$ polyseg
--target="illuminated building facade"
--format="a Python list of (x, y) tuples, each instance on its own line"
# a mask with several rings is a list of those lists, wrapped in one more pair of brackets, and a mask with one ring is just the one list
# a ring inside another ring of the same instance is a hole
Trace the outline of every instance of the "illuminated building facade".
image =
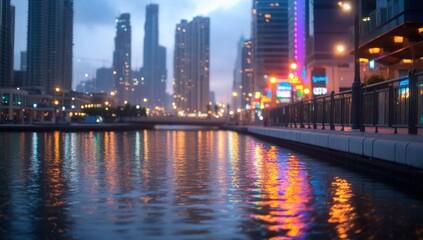
[(28, 1), (28, 23), (27, 46), (27, 75), (25, 79), (25, 88), (38, 89), (42, 92), (46, 92), (50, 94), (54, 94), (56, 88), (60, 88), (63, 92), (70, 92), (72, 85), (73, 35), (73, 0), (41, 0), (37, 1)]
[(181, 22), (176, 25), (175, 37), (174, 60), (174, 84), (173, 82), (174, 97), (173, 97), (175, 110), (183, 112), (189, 111), (189, 106), (187, 97), (189, 92), (192, 87), (192, 80), (190, 80), (190, 70), (191, 66), (190, 59), (190, 51), (189, 46), (190, 42), (189, 33), (189, 24), (187, 20), (181, 20)]
[(14, 49), (14, 33), (15, 11), (14, 6), (10, 4), (10, 0), (0, 0), (0, 87), (13, 87), (13, 59)]
[(131, 93), (132, 88), (131, 83), (131, 34), (130, 13), (122, 13), (116, 20), (116, 28), (115, 45), (115, 49), (113, 55), (113, 70), (115, 86), (115, 89), (117, 92), (118, 105), (123, 105), (127, 103), (131, 104)]
[(246, 39), (243, 43), (241, 68), (242, 72), (241, 73), (242, 97), (241, 101), (242, 107), (247, 109), (250, 104), (251, 104), (251, 100), (254, 93), (253, 84), (253, 78), (254, 70), (253, 72), (252, 53), (252, 43), (251, 39)]
[(288, 38), (288, 0), (253, 0), (252, 32), (253, 61), (254, 71), (254, 83), (255, 91), (265, 93), (265, 89), (269, 86), (269, 78), (274, 77), (280, 79), (286, 79), (289, 73)]
[(237, 54), (235, 62), (235, 66), (233, 72), (232, 98), (231, 105), (233, 109), (236, 109), (246, 107), (244, 106), (246, 105), (242, 106), (242, 93), (243, 89), (242, 82), (242, 53), (244, 45), (244, 39), (246, 39), (242, 36), (237, 44)]
[(154, 109), (156, 107), (164, 107), (166, 104), (166, 81), (167, 77), (166, 62), (166, 48), (159, 45), (159, 6), (156, 4), (150, 4), (146, 6), (146, 18), (145, 27), (143, 65), (142, 71), (145, 79), (145, 91), (143, 91), (147, 100), (146, 104), (150, 109)]
[(289, 35), (288, 33), (289, 41), (289, 72), (288, 81), (291, 85), (294, 95), (292, 100), (296, 101), (304, 97), (304, 84), (308, 85), (308, 80), (306, 76), (305, 63), (305, 51), (306, 47), (305, 34), (305, 25), (306, 21), (305, 14), (306, 4), (306, 0), (288, 0), (289, 16)]
[(340, 8), (337, 3), (330, 0), (307, 0), (305, 3), (306, 28), (305, 26), (306, 46), (306, 52), (305, 67), (307, 71), (305, 82), (310, 90), (310, 96), (328, 94), (332, 91), (338, 92), (350, 88), (353, 80), (353, 57), (348, 51), (348, 45), (350, 41), (349, 30), (354, 18), (351, 14), (343, 12)]
[(183, 20), (176, 26), (175, 41), (174, 66), (174, 99), (175, 107), (178, 112), (189, 113), (206, 113), (210, 99), (209, 75), (210, 37), (210, 19), (205, 17), (196, 17), (190, 22)]

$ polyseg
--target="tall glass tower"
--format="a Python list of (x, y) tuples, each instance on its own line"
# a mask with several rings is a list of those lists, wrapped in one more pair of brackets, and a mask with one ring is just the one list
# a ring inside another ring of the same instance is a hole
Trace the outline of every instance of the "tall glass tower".
[(186, 20), (182, 20), (181, 23), (176, 26), (175, 41), (174, 66), (174, 99), (178, 111), (188, 113), (207, 113), (210, 97), (209, 77), (210, 39), (210, 19), (205, 17), (195, 17), (189, 24)]
[(147, 106), (151, 109), (155, 109), (155, 107), (165, 107), (166, 91), (166, 80), (167, 76), (166, 65), (166, 48), (159, 45), (159, 31), (158, 24), (159, 6), (156, 4), (150, 4), (146, 6), (146, 15), (145, 28), (143, 66), (142, 70), (145, 80), (145, 88), (143, 92), (147, 101)]
[(252, 35), (253, 58), (255, 90), (264, 93), (269, 84), (269, 79), (272, 77), (283, 79), (287, 79), (289, 73), (288, 26), (288, 0), (253, 0)]
[(10, 5), (10, 0), (0, 0), (0, 87), (12, 87), (13, 75), (13, 63), (14, 41), (14, 6)]
[(118, 105), (123, 105), (127, 103), (131, 104), (131, 40), (131, 36), (130, 13), (122, 13), (116, 20), (116, 28), (115, 45), (115, 49), (113, 55), (113, 72), (115, 80), (115, 90), (117, 91), (118, 101)]
[(73, 20), (73, 0), (32, 0), (27, 2), (29, 7), (28, 16), (27, 55), (27, 75), (25, 85), (26, 88), (38, 89), (42, 92), (53, 93), (57, 87), (65, 92), (71, 90), (72, 84)]

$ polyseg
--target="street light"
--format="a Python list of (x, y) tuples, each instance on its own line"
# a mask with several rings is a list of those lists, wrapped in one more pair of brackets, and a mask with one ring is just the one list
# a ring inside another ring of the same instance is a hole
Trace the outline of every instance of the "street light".
[(290, 69), (292, 70), (296, 70), (297, 68), (298, 67), (296, 62), (292, 62), (290, 65)]
[[(361, 129), (361, 117), (362, 109), (361, 102), (362, 104), (361, 93), (360, 69), (359, 48), (359, 21), (358, 0), (355, 0), (354, 5), (354, 10), (353, 8), (354, 14), (354, 80), (352, 86), (352, 91), (351, 114), (351, 119), (352, 129)], [(338, 4), (342, 9), (347, 10), (351, 10), (351, 4), (344, 2), (338, 2)]]
[(336, 47), (336, 54), (340, 55), (343, 54), (344, 54), (345, 50), (345, 48), (343, 44), (338, 44)]

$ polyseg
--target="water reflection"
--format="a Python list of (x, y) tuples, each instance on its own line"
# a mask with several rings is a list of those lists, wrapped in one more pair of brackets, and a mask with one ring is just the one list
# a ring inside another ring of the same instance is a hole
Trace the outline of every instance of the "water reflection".
[(316, 238), (322, 239), (385, 238), (409, 239), (421, 237), (423, 226), (423, 202), (397, 192), (385, 185), (358, 175), (250, 137), (232, 132), (204, 130), (164, 130), (148, 131), (130, 132), (46, 133), (14, 133), (0, 134), (1, 151), (0, 156), (0, 239), (100, 238), (104, 239), (145, 237), (149, 239), (190, 238), (213, 239), (293, 239)]
[(338, 239), (349, 239), (351, 236), (348, 235), (353, 228), (356, 218), (356, 208), (353, 206), (351, 201), (353, 196), (351, 185), (347, 180), (336, 177), (332, 183), (331, 195), (332, 197), (332, 205), (329, 213), (330, 217), (328, 221), (329, 223), (336, 224), (336, 230), (338, 234)]
[(280, 154), (275, 146), (271, 146), (267, 152), (261, 145), (256, 145), (255, 155), (257, 156), (255, 166), (259, 166), (257, 175), (258, 179), (257, 185), (261, 188), (257, 203), (259, 207), (260, 211), (252, 216), (265, 224), (267, 231), (269, 237), (283, 236), (295, 238), (301, 236), (306, 227), (312, 220), (307, 212), (314, 210), (308, 206), (311, 191), (307, 178), (308, 174), (305, 169), (299, 162), (296, 156), (292, 155)]

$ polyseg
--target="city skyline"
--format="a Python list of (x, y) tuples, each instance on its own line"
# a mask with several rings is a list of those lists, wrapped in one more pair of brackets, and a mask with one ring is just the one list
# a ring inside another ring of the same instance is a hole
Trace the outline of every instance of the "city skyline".
[[(151, 2), (159, 5), (161, 14), (159, 18), (160, 40), (159, 44), (167, 48), (167, 66), (168, 71), (167, 92), (172, 94), (173, 70), (174, 28), (181, 19), (191, 19), (197, 15), (211, 18), (211, 60), (210, 83), (211, 91), (215, 91), (217, 95), (217, 100), (229, 102), (231, 91), (233, 71), (233, 65), (236, 55), (236, 45), (241, 35), (250, 36), (251, 14), (251, 0), (240, 0), (228, 2), (222, 1), (215, 1), (208, 3), (191, 0), (184, 0), (184, 4), (180, 2), (174, 3), (162, 0)], [(132, 36), (132, 70), (138, 71), (143, 65), (143, 54), (145, 7), (152, 1), (115, 1), (111, 0), (105, 1), (80, 1), (76, 0), (74, 14), (74, 67), (73, 88), (88, 74), (89, 78), (93, 77), (98, 67), (111, 67), (113, 56), (115, 28), (114, 21), (119, 14), (126, 12), (130, 13), (133, 31)], [(28, 1), (12, 0), (11, 3), (16, 6), (15, 69), (19, 69), (20, 52), (26, 50), (27, 19)]]

